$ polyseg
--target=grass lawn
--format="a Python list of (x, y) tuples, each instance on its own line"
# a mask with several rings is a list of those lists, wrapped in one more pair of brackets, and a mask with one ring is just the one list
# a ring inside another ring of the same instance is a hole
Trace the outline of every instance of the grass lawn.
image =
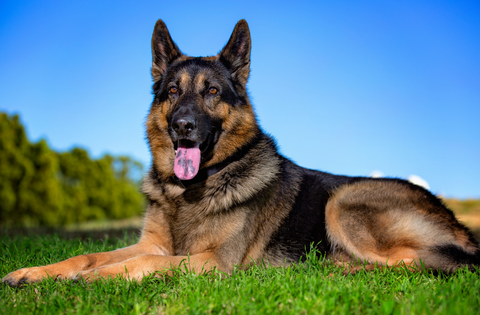
[[(39, 283), (18, 288), (13, 288), (0, 283), (0, 314), (201, 314), (205, 313), (224, 314), (427, 314), (480, 314), (480, 272), (474, 273), (463, 270), (451, 276), (436, 276), (426, 273), (415, 273), (399, 270), (365, 272), (344, 276), (341, 269), (312, 255), (306, 261), (287, 268), (270, 268), (254, 267), (246, 271), (236, 270), (232, 276), (226, 276), (218, 272), (200, 276), (180, 273), (169, 279), (148, 278), (138, 283), (117, 279), (101, 281), (87, 285), (68, 281), (56, 282), (51, 279)], [(111, 250), (136, 242), (135, 232), (118, 236), (110, 232), (95, 234), (50, 234), (38, 235), (39, 231), (22, 234), (0, 231), (0, 278), (18, 268), (52, 263), (75, 255), (99, 251)]]

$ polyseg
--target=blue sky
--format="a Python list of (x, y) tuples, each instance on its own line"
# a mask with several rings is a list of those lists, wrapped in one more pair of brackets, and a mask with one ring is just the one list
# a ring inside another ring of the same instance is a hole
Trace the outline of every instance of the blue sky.
[(149, 166), (150, 157), (144, 137), (144, 122), (152, 99), (150, 70), (151, 62), (150, 40), (155, 21), (162, 17), (182, 52), (191, 55), (214, 55), (224, 46), (239, 18), (246, 18), (252, 34), (252, 59), (249, 92), (264, 130), (276, 138), (282, 153), (302, 166), (346, 175), (368, 175), (376, 169), (388, 176), (405, 178), (412, 173), (424, 178), (435, 193), (458, 198), (480, 197), (480, 2), (474, 1), (219, 1), (18, 1), (2, 0), (0, 4), (0, 111), (20, 114), (31, 140), (45, 139), (56, 150), (66, 150), (74, 146), (85, 147), (95, 158), (105, 153), (131, 155)]

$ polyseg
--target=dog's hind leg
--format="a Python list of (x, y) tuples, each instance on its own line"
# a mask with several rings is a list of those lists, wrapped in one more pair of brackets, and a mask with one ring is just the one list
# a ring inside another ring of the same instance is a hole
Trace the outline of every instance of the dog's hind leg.
[(336, 246), (336, 248), (331, 252), (329, 256), (333, 261), (334, 265), (335, 265), (344, 269), (343, 274), (345, 275), (350, 274), (354, 274), (361, 270), (368, 271), (372, 271), (376, 269), (382, 270), (386, 267), (377, 263), (372, 263), (358, 259), (345, 251), (342, 247)]
[(408, 267), (422, 267), (449, 272), (466, 266), (473, 270), (480, 265), (480, 251), (478, 243), (468, 229), (458, 222), (450, 211), (435, 197), (425, 190), (400, 180), (367, 180), (343, 186), (335, 191), (326, 206), (326, 216), (327, 232), (332, 245), (336, 248), (344, 251), (359, 260), (389, 266), (399, 266), (404, 264)]

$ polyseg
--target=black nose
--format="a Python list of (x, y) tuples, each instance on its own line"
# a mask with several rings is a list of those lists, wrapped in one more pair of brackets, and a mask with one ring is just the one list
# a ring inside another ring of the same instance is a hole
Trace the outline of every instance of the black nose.
[(188, 136), (196, 127), (195, 119), (193, 117), (189, 116), (185, 116), (174, 120), (172, 124), (172, 126), (175, 132), (180, 136)]

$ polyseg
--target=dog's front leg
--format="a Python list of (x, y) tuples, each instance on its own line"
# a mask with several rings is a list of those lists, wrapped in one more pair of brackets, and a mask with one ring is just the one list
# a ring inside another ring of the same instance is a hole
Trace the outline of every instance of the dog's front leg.
[(106, 265), (115, 264), (133, 257), (147, 254), (160, 255), (168, 255), (169, 253), (163, 248), (158, 246), (147, 240), (142, 240), (134, 245), (124, 248), (108, 252), (103, 252), (76, 256), (60, 262), (44, 266), (19, 269), (6, 275), (2, 280), (12, 286), (17, 286), (24, 283), (38, 282), (49, 276), (58, 279), (66, 279), (75, 277), (79, 272)]
[(89, 282), (102, 278), (114, 278), (118, 276), (131, 280), (139, 280), (148, 275), (158, 272), (162, 275), (167, 274), (171, 275), (171, 269), (179, 267), (184, 271), (189, 271), (200, 274), (210, 271), (216, 268), (223, 271), (228, 271), (218, 261), (215, 255), (210, 252), (186, 256), (172, 256), (150, 255), (143, 255), (136, 257), (114, 264), (104, 266), (83, 271), (71, 278), (77, 280), (82, 279)]

